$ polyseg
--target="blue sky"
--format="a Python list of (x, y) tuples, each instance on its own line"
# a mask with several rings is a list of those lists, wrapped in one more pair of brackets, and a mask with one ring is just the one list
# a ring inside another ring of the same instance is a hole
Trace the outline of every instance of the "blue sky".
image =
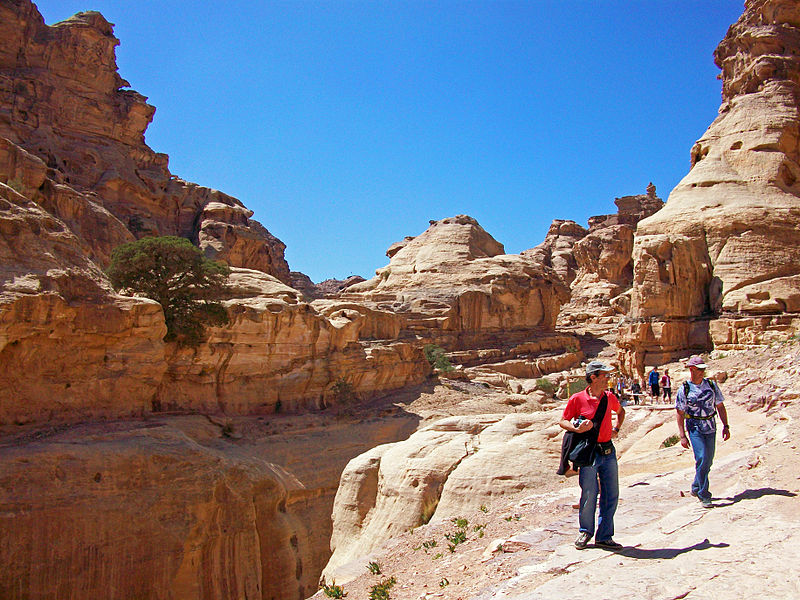
[(663, 199), (689, 169), (689, 149), (717, 115), (721, 86), (711, 54), (743, 9), (742, 0), (368, 1), (179, 2), (167, 0), (49, 0), (35, 2), (49, 25), (82, 10), (99, 10), (115, 27), (119, 73), (158, 110), (145, 136), (152, 149), (169, 154), (173, 174), (238, 197), (272, 233), (286, 243), (289, 265), (318, 281), (357, 274), (367, 277), (388, 262), (384, 251), (394, 242), (426, 230), (429, 220), (469, 213), (512, 254), (540, 244), (553, 218), (569, 218), (585, 225), (589, 216), (615, 212), (614, 197), (642, 193), (651, 180)]

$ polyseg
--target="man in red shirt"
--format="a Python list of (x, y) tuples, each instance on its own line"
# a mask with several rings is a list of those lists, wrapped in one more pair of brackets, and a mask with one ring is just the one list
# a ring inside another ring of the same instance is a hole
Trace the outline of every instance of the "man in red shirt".
[[(613, 518), (617, 507), (619, 493), (617, 456), (611, 440), (616, 437), (624, 420), (625, 412), (616, 396), (607, 390), (608, 374), (612, 369), (600, 361), (591, 361), (586, 368), (587, 389), (570, 397), (562, 415), (560, 426), (567, 431), (583, 433), (592, 429), (594, 425), (592, 420), (605, 393), (607, 400), (607, 407), (602, 421), (599, 425), (596, 449), (591, 465), (579, 467), (579, 482), (581, 489), (579, 520), (580, 533), (575, 542), (576, 549), (584, 549), (594, 535), (595, 546), (615, 550), (623, 547), (613, 540), (614, 528)], [(598, 494), (600, 508), (595, 537), (595, 516), (598, 502)], [(616, 425), (612, 425), (612, 412), (616, 413)]]

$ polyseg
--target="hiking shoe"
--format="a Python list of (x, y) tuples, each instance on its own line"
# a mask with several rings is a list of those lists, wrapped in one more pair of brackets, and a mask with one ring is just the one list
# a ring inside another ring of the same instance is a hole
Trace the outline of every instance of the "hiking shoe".
[(597, 547), (612, 550), (618, 550), (623, 548), (623, 545), (617, 542), (610, 538), (607, 540), (599, 541), (595, 541), (595, 547)]
[(587, 532), (580, 532), (580, 533), (574, 544), (577, 549), (581, 550), (586, 548), (590, 539), (591, 539), (592, 535)]
[(700, 499), (701, 504), (703, 508), (710, 509), (708, 508), (713, 508), (713, 504), (711, 499), (709, 498), (707, 499)]

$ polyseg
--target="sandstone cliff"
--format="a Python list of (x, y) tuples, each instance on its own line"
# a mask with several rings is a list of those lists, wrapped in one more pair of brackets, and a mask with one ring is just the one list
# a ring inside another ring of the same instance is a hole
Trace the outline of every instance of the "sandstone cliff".
[[(0, 423), (32, 421), (74, 421), (89, 418), (112, 418), (168, 410), (261, 413), (298, 407), (321, 407), (334, 401), (336, 383), (342, 380), (357, 393), (365, 395), (420, 382), (429, 370), (419, 347), (395, 339), (396, 328), (368, 324), (374, 315), (380, 323), (393, 318), (377, 310), (317, 312), (292, 288), (281, 242), (270, 234), (239, 201), (220, 192), (179, 180), (168, 171), (166, 155), (155, 153), (144, 143), (144, 132), (155, 110), (117, 74), (112, 27), (98, 12), (83, 13), (50, 27), (28, 0), (0, 4), (0, 33), (5, 41), (0, 52), (0, 167), (2, 238), (6, 250), (0, 281), (2, 309), (0, 364), (4, 385), (0, 397)], [(160, 306), (148, 301), (117, 296), (102, 272), (114, 247), (145, 235), (179, 235), (193, 240), (209, 257), (226, 262), (234, 268), (227, 307), (233, 324), (210, 332), (207, 343), (192, 351), (161, 342), (165, 329)]]
[[(34, 5), (28, 0), (17, 0), (0, 4), (0, 35), (5, 42), (0, 50), (0, 136), (8, 143), (19, 146), (43, 160), (42, 179), (36, 189), (47, 183), (41, 201), (58, 218), (69, 224), (87, 247), (93, 261), (106, 267), (111, 248), (121, 242), (145, 235), (177, 235), (194, 240), (208, 256), (235, 266), (261, 270), (289, 283), (289, 270), (283, 255), (284, 245), (250, 217), (253, 213), (229, 195), (180, 180), (168, 171), (168, 156), (154, 152), (144, 143), (144, 132), (155, 111), (141, 94), (126, 88), (130, 85), (118, 75), (114, 51), (119, 41), (113, 34), (112, 26), (97, 12), (84, 12), (53, 26), (47, 26)], [(19, 181), (23, 174), (5, 170), (0, 175), (2, 181)], [(96, 223), (86, 223), (82, 216), (89, 211), (95, 213)], [(58, 188), (58, 183), (72, 189)], [(110, 230), (107, 238), (102, 229)]]
[(570, 288), (570, 299), (562, 308), (558, 318), (558, 327), (598, 335), (607, 335), (614, 332), (620, 320), (630, 309), (630, 292), (633, 282), (633, 265), (632, 252), (634, 235), (638, 221), (659, 211), (663, 204), (651, 182), (645, 194), (616, 198), (617, 213), (590, 217), (587, 230), (573, 221), (556, 220), (552, 224), (544, 241), (539, 246), (521, 253), (553, 268)]
[(639, 223), (634, 248), (634, 282), (629, 319), (618, 340), (624, 361), (630, 371), (642, 371), (645, 364), (659, 363), (688, 350), (762, 343), (800, 327), (800, 265), (798, 223), (800, 219), (800, 152), (797, 147), (800, 128), (800, 6), (788, 0), (749, 0), (739, 21), (732, 26), (715, 52), (715, 63), (722, 69), (723, 93), (719, 115), (691, 150), (691, 170), (672, 192), (664, 209)]
[(389, 265), (377, 270), (373, 279), (346, 287), (331, 303), (348, 302), (393, 314), (398, 320), (400, 340), (415, 337), (448, 350), (450, 359), (469, 378), (498, 386), (520, 389), (515, 379), (532, 379), (576, 365), (582, 359), (577, 338), (554, 331), (556, 319), (562, 304), (568, 300), (568, 290), (555, 271), (534, 257), (504, 254), (504, 248), (470, 216), (460, 215), (431, 223), (429, 228), (419, 236), (406, 238), (388, 248)]

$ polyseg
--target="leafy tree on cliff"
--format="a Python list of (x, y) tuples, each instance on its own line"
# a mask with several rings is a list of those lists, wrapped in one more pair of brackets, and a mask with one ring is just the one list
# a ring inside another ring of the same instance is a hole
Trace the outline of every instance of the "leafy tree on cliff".
[(201, 251), (186, 239), (172, 236), (148, 237), (119, 246), (113, 250), (107, 274), (115, 288), (119, 291), (152, 299), (160, 303), (163, 308), (167, 329), (166, 341), (175, 341), (182, 346), (197, 346), (202, 340), (206, 325), (225, 325), (229, 320), (224, 308), (218, 301), (225, 291), (229, 269), (226, 265), (212, 261), (204, 257)]

